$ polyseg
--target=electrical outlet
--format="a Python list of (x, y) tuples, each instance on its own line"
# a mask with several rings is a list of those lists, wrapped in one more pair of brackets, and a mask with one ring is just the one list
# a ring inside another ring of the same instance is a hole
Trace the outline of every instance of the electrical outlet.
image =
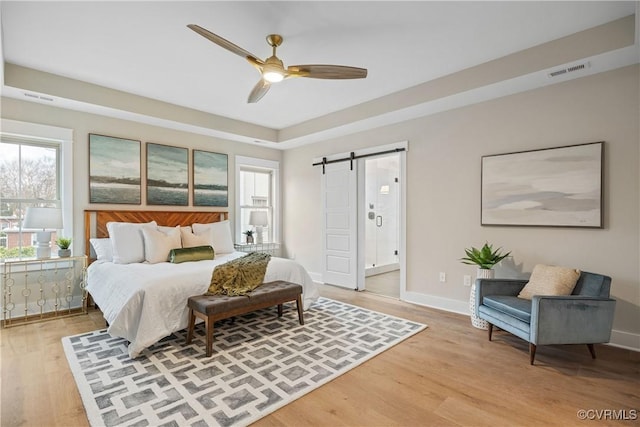
[(470, 287), (471, 285), (471, 276), (469, 275), (464, 275), (464, 286), (466, 286)]
[(439, 275), (439, 281), (442, 282), (446, 282), (446, 273), (444, 272), (440, 272)]

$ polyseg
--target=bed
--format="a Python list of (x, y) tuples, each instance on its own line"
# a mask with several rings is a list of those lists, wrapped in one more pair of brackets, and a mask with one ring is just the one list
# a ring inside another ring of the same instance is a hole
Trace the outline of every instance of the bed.
[[(188, 323), (187, 299), (191, 296), (204, 294), (208, 288), (213, 270), (216, 266), (248, 254), (234, 251), (225, 212), (186, 212), (85, 210), (85, 251), (90, 260), (87, 275), (87, 289), (93, 301), (99, 306), (108, 325), (108, 332), (111, 336), (124, 338), (130, 342), (128, 349), (130, 357), (135, 358), (146, 348), (172, 333), (186, 328)], [(179, 230), (182, 242), (207, 238), (213, 237), (218, 248), (214, 259), (177, 263), (154, 260), (154, 252), (163, 253), (163, 244), (170, 238), (160, 237), (157, 244), (150, 236), (158, 236), (162, 233), (175, 237), (175, 230)], [(264, 282), (282, 280), (303, 285), (303, 306), (305, 310), (319, 297), (317, 285), (299, 263), (288, 259), (272, 257), (267, 266)], [(141, 260), (132, 255), (139, 255), (140, 238), (147, 258)], [(197, 233), (196, 226), (210, 231)], [(225, 240), (220, 240), (220, 230), (224, 231)]]

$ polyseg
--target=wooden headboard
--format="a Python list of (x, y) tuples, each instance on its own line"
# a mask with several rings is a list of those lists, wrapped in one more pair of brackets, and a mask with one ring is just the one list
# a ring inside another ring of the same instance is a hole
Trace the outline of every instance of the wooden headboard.
[(89, 238), (104, 238), (109, 237), (107, 227), (107, 222), (120, 222), (143, 223), (152, 221), (156, 221), (158, 225), (175, 227), (179, 225), (184, 226), (190, 225), (194, 223), (205, 223), (218, 222), (227, 219), (228, 212), (182, 211), (147, 211), (125, 210), (84, 210), (84, 217), (85, 254), (91, 259), (91, 248)]

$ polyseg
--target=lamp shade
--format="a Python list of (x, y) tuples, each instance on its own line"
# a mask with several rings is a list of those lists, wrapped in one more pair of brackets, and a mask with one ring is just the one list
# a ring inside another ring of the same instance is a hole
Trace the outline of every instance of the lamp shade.
[(268, 226), (268, 216), (266, 211), (251, 211), (250, 214), (249, 220), (249, 224), (255, 226)]
[(28, 229), (39, 229), (46, 230), (44, 229), (57, 230), (63, 227), (61, 210), (57, 208), (33, 207), (27, 207), (23, 223), (23, 228)]

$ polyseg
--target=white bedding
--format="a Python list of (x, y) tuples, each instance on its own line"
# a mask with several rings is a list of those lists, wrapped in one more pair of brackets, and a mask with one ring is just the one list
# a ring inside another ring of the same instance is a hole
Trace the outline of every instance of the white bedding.
[[(135, 358), (146, 348), (172, 333), (188, 327), (188, 310), (186, 304), (188, 297), (205, 293), (209, 286), (212, 273), (215, 266), (248, 254), (240, 252), (235, 252), (230, 254), (216, 255), (215, 260), (173, 264), (168, 262), (153, 264), (142, 263), (124, 264), (116, 264), (104, 261), (95, 261), (88, 267), (87, 289), (103, 313), (105, 320), (109, 323), (108, 332), (111, 336), (126, 338), (130, 343), (128, 350), (130, 357)], [(288, 259), (272, 257), (266, 271), (264, 282), (282, 280), (303, 285), (303, 304), (305, 311), (319, 296), (317, 284), (313, 282), (308, 273), (299, 263)]]

